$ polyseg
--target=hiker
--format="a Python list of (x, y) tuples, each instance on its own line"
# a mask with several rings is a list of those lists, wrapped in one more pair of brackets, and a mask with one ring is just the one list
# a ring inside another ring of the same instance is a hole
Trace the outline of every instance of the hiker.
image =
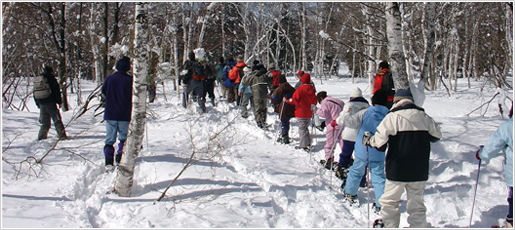
[(236, 64), (237, 64), (231, 56), (223, 69), (223, 73), (222, 78), (223, 79), (227, 94), (227, 103), (231, 103), (235, 101), (236, 99), (236, 95), (234, 92), (235, 88), (235, 81), (232, 81), (228, 76), (231, 71)]
[[(241, 116), (244, 118), (248, 118), (248, 111), (247, 106), (249, 105), (249, 101), (251, 103), (251, 107), (254, 107), (254, 105), (251, 87), (250, 86), (244, 87), (243, 88), (243, 84), (240, 84), (238, 91), (239, 96), (242, 98), (240, 105)], [(244, 75), (242, 81), (242, 83), (245, 79), (247, 77), (252, 73), (251, 69), (248, 67), (244, 67), (243, 71)]]
[[(316, 115), (322, 117), (330, 123), (338, 117), (342, 110), (345, 104), (342, 100), (327, 96), (327, 91), (322, 91), (317, 94), (317, 101), (321, 105), (320, 109), (315, 110)], [(326, 143), (324, 147), (325, 153), (325, 159), (321, 160), (321, 163), (323, 163), (327, 169), (332, 169), (332, 165), (334, 161), (334, 151), (333, 144), (336, 145), (334, 142), (338, 142), (341, 149), (343, 146), (343, 140), (340, 138), (341, 134), (340, 129), (343, 127), (338, 125), (331, 128), (326, 129)]]
[(225, 86), (225, 79), (223, 79), (223, 69), (225, 66), (224, 58), (222, 57), (220, 57), (218, 63), (215, 68), (216, 68), (216, 75), (217, 73), (216, 79), (217, 85), (220, 85), (221, 91), (220, 99), (221, 98), (225, 98), (226, 96), (227, 90)]
[(407, 220), (411, 228), (425, 228), (427, 223), (426, 218), (426, 209), (423, 199), (423, 195), (429, 173), (430, 143), (438, 141), (442, 136), (440, 128), (432, 118), (425, 113), (424, 109), (417, 106), (414, 102), (411, 93), (405, 89), (398, 89), (394, 98), (394, 104), (391, 109), (378, 126), (377, 130), (373, 136), (363, 138), (363, 144), (384, 151), (388, 148), (386, 155), (385, 167), (386, 179), (384, 192), (379, 201), (382, 207), (380, 213), (385, 228), (399, 228), (400, 218), (399, 204), (401, 197), (405, 189), (407, 194), (407, 205), (406, 209), (409, 215)]
[[(343, 119), (344, 112), (350, 115), (354, 114), (361, 110), (368, 108), (369, 104), (367, 100), (363, 97), (361, 89), (358, 87), (352, 89), (349, 96), (350, 97), (349, 101), (345, 105), (342, 111), (336, 120), (331, 121), (331, 126), (342, 125), (344, 129), (343, 129), (341, 137), (343, 140), (343, 147), (340, 154), (339, 159), (338, 165), (335, 171), (336, 176), (341, 179), (345, 180), (348, 171), (353, 162), (352, 156), (358, 131), (358, 129), (349, 127), (346, 126)], [(362, 187), (366, 186), (366, 179), (364, 176), (361, 185)]]
[(239, 87), (239, 85), (244, 74), (243, 73), (243, 68), (247, 66), (244, 62), (244, 58), (243, 55), (238, 55), (236, 64), (229, 73), (228, 76), (231, 82), (234, 82), (234, 87), (231, 88), (233, 89), (229, 89), (229, 94), (233, 94), (235, 97), (237, 107), (238, 106), (240, 105), (241, 99), (237, 94), (237, 90)]
[(212, 69), (207, 63), (205, 58), (200, 58), (199, 61), (205, 70), (206, 77), (204, 83), (204, 94), (203, 92), (204, 101), (206, 101), (205, 97), (206, 97), (208, 94), (212, 105), (215, 106), (215, 97), (214, 90), (216, 77), (215, 74)]
[(38, 136), (38, 140), (47, 139), (49, 130), (50, 130), (52, 121), (57, 132), (59, 140), (68, 140), (59, 110), (62, 106), (62, 100), (59, 85), (53, 73), (53, 69), (49, 66), (45, 66), (43, 72), (40, 77), (36, 77), (39, 82), (34, 84), (34, 93), (33, 95), (36, 106), (40, 109), (39, 123), (41, 124)]
[[(380, 150), (363, 146), (362, 141), (355, 142), (354, 161), (352, 165), (349, 169), (348, 175), (344, 183), (344, 196), (347, 201), (354, 202), (357, 200), (357, 193), (360, 183), (366, 172), (367, 164), (370, 171), (370, 177), (374, 190), (375, 198), (376, 202), (372, 203), (375, 213), (379, 213), (381, 208), (379, 201), (384, 189), (385, 179), (384, 171), (385, 163), (385, 152)], [(343, 113), (345, 127), (358, 128), (357, 140), (362, 140), (366, 131), (372, 134), (376, 132), (377, 127), (390, 110), (386, 107), (387, 101), (387, 95), (385, 89), (380, 89), (372, 96), (372, 106), (362, 110), (351, 116), (348, 110)]]
[(250, 86), (252, 91), (253, 99), (254, 110), (255, 120), (258, 127), (266, 130), (267, 126), (266, 122), (267, 114), (268, 87), (272, 85), (271, 79), (266, 76), (266, 69), (263, 64), (259, 63), (256, 70), (252, 71), (250, 75), (246, 77), (242, 83), (244, 88)]
[(268, 77), (272, 78), (273, 85), (272, 86), (270, 89), (270, 95), (279, 87), (279, 83), (278, 79), (281, 74), (279, 71), (275, 70), (274, 66), (273, 68), (272, 66), (270, 69), (269, 67), (269, 72), (267, 73)]
[[(297, 89), (303, 84), (301, 80), (302, 76), (306, 73), (303, 71), (299, 71), (296, 76), (300, 80), (295, 84), (294, 88)], [(315, 94), (317, 92), (316, 89), (315, 84), (310, 79), (310, 84), (313, 86)]]
[(508, 187), (508, 213), (506, 217), (506, 222), (507, 228), (513, 228), (513, 117), (512, 119), (513, 111), (513, 104), (509, 114), (509, 118), (506, 122), (502, 123), (494, 134), (493, 133), (484, 146), (480, 146), (480, 149), (476, 153), (476, 159), (484, 161), (487, 165), (490, 159), (499, 156), (501, 151), (504, 158), (503, 165), (505, 182)]
[(284, 144), (289, 144), (290, 142), (289, 134), (290, 124), (290, 119), (295, 116), (295, 105), (284, 102), (283, 98), (289, 99), (294, 95), (295, 89), (288, 83), (285, 74), (278, 77), (279, 86), (272, 94), (271, 98), (271, 102), (274, 107), (274, 111), (279, 114), (279, 116), (281, 127), (281, 137), (279, 137), (277, 141)]
[(120, 163), (122, 156), (124, 144), (127, 138), (127, 135), (132, 112), (133, 82), (133, 76), (129, 75), (128, 72), (131, 68), (131, 60), (127, 57), (124, 56), (117, 61), (115, 66), (116, 72), (113, 74), (106, 77), (102, 87), (102, 93), (105, 98), (104, 120), (106, 121), (106, 137), (104, 149), (105, 165), (108, 170), (113, 168), (114, 164), (113, 159), (115, 150), (113, 146), (115, 144), (117, 136), (119, 141), (118, 148), (115, 161), (117, 165)]
[(395, 88), (392, 75), (390, 71), (389, 70), (389, 66), (388, 62), (384, 61), (383, 61), (379, 63), (379, 72), (375, 75), (374, 80), (374, 86), (373, 93), (374, 95), (376, 91), (380, 89), (384, 89), (386, 92), (388, 96), (388, 101), (387, 108), (391, 108), (393, 104), (393, 101), (395, 92)]
[(301, 79), (302, 85), (297, 89), (295, 91), (291, 99), (282, 98), (284, 102), (295, 105), (295, 116), (298, 122), (299, 135), (300, 143), (295, 148), (304, 150), (310, 153), (311, 149), (311, 139), (308, 127), (314, 113), (312, 108), (317, 105), (317, 100), (314, 87), (310, 84), (311, 78), (308, 73), (304, 73)]
[(206, 113), (207, 111), (205, 106), (204, 89), (204, 83), (206, 75), (204, 68), (199, 62), (195, 61), (195, 55), (192, 51), (188, 55), (189, 60), (184, 64), (184, 68), (188, 70), (188, 72), (183, 79), (183, 85), (185, 88), (183, 95), (183, 107), (186, 108), (188, 101), (190, 92), (193, 98), (193, 101), (197, 101), (202, 113)]

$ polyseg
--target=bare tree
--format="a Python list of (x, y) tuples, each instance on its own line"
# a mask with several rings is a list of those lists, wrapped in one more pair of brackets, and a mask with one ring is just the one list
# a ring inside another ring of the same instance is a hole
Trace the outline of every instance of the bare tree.
[(126, 197), (130, 196), (133, 183), (134, 172), (136, 161), (140, 151), (140, 146), (142, 145), (146, 121), (146, 79), (148, 70), (147, 67), (147, 58), (149, 54), (148, 45), (148, 3), (135, 3), (135, 38), (134, 43), (135, 47), (134, 68), (134, 90), (132, 115), (126, 142), (123, 151), (123, 156), (119, 165), (114, 188), (114, 191), (121, 196)]
[(385, 3), (386, 21), (386, 25), (388, 41), (388, 46), (389, 62), (396, 89), (409, 89), (409, 83), (406, 69), (405, 54), (404, 56), (402, 41), (401, 14), (398, 2), (389, 2)]

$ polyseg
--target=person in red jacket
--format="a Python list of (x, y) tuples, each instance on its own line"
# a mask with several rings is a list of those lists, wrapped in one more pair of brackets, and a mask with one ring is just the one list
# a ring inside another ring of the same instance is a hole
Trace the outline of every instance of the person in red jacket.
[(395, 89), (393, 84), (393, 80), (391, 72), (389, 70), (389, 66), (388, 62), (384, 61), (383, 61), (379, 63), (379, 72), (375, 75), (374, 80), (374, 86), (373, 93), (374, 95), (377, 90), (384, 88), (387, 92), (387, 96), (388, 102), (386, 107), (390, 109), (393, 105), (393, 102), (395, 93)]
[(237, 92), (239, 88), (240, 82), (244, 75), (243, 70), (243, 68), (247, 66), (244, 61), (244, 59), (243, 55), (238, 55), (237, 60), (238, 63), (236, 64), (228, 75), (228, 77), (230, 81), (235, 83), (235, 87), (229, 87), (229, 96), (227, 97), (235, 98), (237, 106), (240, 106), (241, 99)]
[(313, 114), (313, 109), (311, 109), (317, 105), (317, 99), (314, 88), (311, 84), (311, 79), (309, 74), (306, 73), (302, 75), (301, 80), (302, 85), (297, 89), (295, 91), (291, 99), (282, 98), (284, 102), (295, 105), (295, 117), (297, 118), (300, 138), (299, 145), (294, 148), (304, 149), (306, 151), (311, 151), (311, 140), (309, 130), (308, 128)]
[(272, 79), (273, 85), (270, 90), (270, 95), (278, 88), (280, 84), (279, 81), (279, 76), (281, 76), (281, 73), (273, 68), (272, 66), (270, 69), (269, 67), (269, 77), (273, 78)]

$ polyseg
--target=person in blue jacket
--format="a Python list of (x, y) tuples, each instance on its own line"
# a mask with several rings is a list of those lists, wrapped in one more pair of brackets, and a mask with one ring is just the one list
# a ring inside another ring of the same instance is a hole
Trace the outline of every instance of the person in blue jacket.
[[(252, 107), (253, 107), (253, 98), (252, 93), (251, 86), (243, 87), (243, 84), (240, 84), (239, 87), (238, 91), (238, 95), (242, 98), (240, 105), (241, 116), (244, 118), (248, 118), (248, 110), (247, 106), (248, 106), (250, 102)], [(247, 77), (252, 73), (251, 68), (247, 67), (243, 68), (244, 75), (241, 81)]]
[(117, 135), (119, 140), (118, 149), (116, 156), (116, 164), (119, 164), (122, 156), (124, 143), (127, 138), (128, 128), (132, 113), (133, 77), (127, 73), (131, 68), (131, 60), (125, 56), (118, 60), (115, 66), (117, 72), (106, 77), (102, 87), (102, 93), (105, 98), (104, 120), (106, 121), (106, 137), (104, 149), (105, 165), (108, 169), (114, 167), (114, 152), (115, 150), (113, 146), (116, 141)]
[[(385, 165), (385, 152), (374, 148), (368, 148), (362, 145), (362, 141), (356, 141), (354, 152), (355, 158), (354, 162), (350, 168), (347, 179), (344, 182), (344, 191), (346, 200), (353, 202), (357, 199), (357, 192), (361, 181), (366, 172), (367, 163), (370, 169), (370, 173), (376, 199), (378, 201), (381, 196), (383, 193), (385, 181), (385, 175), (384, 171)], [(372, 98), (372, 106), (362, 110), (355, 114), (351, 115), (348, 113), (344, 114), (344, 122), (347, 127), (358, 128), (357, 140), (361, 140), (366, 132), (375, 133), (377, 127), (389, 111), (389, 110), (386, 106), (388, 102), (387, 98), (387, 94), (385, 90), (381, 89), (376, 91)], [(376, 213), (380, 211), (381, 205), (377, 202), (376, 202), (374, 206)]]
[(503, 164), (506, 183), (508, 187), (509, 191), (508, 198), (509, 207), (508, 214), (506, 218), (506, 222), (509, 228), (513, 228), (513, 159), (513, 117), (512, 119), (513, 111), (513, 104), (509, 114), (509, 120), (501, 124), (498, 129), (489, 139), (484, 146), (480, 146), (480, 149), (476, 153), (476, 159), (485, 161), (488, 165), (489, 159), (496, 157), (502, 151), (505, 159)]

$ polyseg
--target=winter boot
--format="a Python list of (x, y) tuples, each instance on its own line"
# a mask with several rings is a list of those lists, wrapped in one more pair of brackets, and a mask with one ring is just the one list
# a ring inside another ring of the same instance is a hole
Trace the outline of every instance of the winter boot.
[(373, 228), (384, 228), (384, 224), (382, 220), (383, 219), (376, 219), (373, 224)]
[(358, 196), (356, 195), (351, 195), (347, 193), (344, 194), (345, 200), (346, 201), (348, 201), (351, 205), (358, 202)]
[(376, 203), (373, 203), (372, 208), (374, 211), (374, 213), (379, 214), (381, 209), (381, 207), (378, 207)]
[(115, 151), (113, 146), (111, 145), (105, 145), (104, 147), (105, 165), (113, 165), (114, 157), (114, 153)]
[(340, 178), (342, 180), (346, 179), (348, 175), (349, 169), (348, 167), (341, 166), (337, 166), (335, 170), (335, 173), (336, 177)]
[(285, 144), (289, 144), (290, 142), (290, 140), (288, 134), (282, 136), (283, 142)]

